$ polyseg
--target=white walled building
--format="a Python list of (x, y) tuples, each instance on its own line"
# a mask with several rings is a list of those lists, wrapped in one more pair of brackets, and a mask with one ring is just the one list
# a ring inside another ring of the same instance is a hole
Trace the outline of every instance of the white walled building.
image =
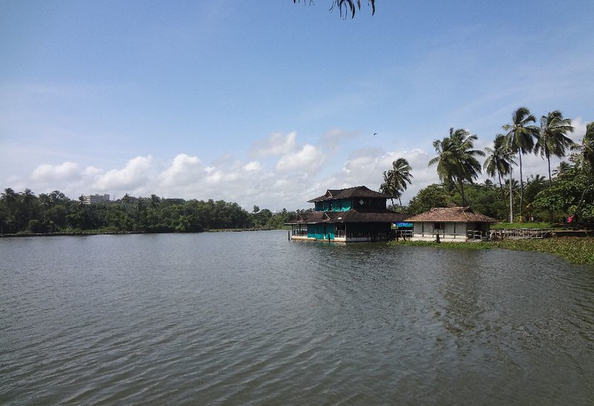
[(488, 238), (490, 233), (490, 224), (498, 222), (494, 219), (478, 213), (474, 213), (469, 207), (442, 207), (440, 208), (434, 208), (424, 213), (408, 218), (407, 222), (413, 223), (413, 235), (410, 241), (435, 241), (450, 242), (463, 242)]
[(100, 194), (96, 194), (92, 195), (83, 195), (83, 198), (84, 204), (93, 204), (105, 202), (109, 202), (110, 200), (110, 195), (108, 194), (98, 195)]

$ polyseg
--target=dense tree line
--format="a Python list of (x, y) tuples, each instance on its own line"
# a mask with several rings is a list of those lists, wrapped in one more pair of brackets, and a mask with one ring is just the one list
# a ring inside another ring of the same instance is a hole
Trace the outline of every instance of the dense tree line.
[(164, 199), (154, 195), (147, 198), (126, 195), (120, 200), (95, 204), (85, 204), (82, 196), (77, 200), (68, 199), (63, 193), (57, 191), (37, 196), (29, 189), (19, 193), (7, 187), (0, 196), (0, 234), (33, 233), (76, 233), (89, 231), (118, 233), (123, 232), (198, 232), (217, 229), (281, 228), (287, 220), (297, 217), (298, 212), (290, 212), (285, 209), (276, 213), (266, 209), (261, 210), (255, 206), (253, 212), (249, 213), (237, 204), (223, 201), (201, 200)]
[[(594, 227), (594, 123), (588, 123), (582, 144), (575, 144), (566, 134), (574, 130), (569, 119), (564, 118), (561, 112), (553, 111), (541, 117), (539, 126), (535, 125), (536, 119), (526, 107), (521, 107), (512, 113), (512, 122), (501, 127), (508, 133), (496, 135), (492, 148), (486, 148), (485, 152), (473, 149), (477, 136), (460, 129), (451, 129), (448, 137), (433, 142), (437, 155), (429, 161), (429, 165), (436, 165), (441, 184), (433, 184), (419, 191), (406, 209), (409, 214), (414, 215), (436, 207), (443, 207), (451, 204), (469, 205), (477, 211), (500, 220), (566, 222)], [(533, 153), (546, 160), (548, 178), (536, 173), (524, 178), (522, 156)], [(551, 156), (564, 157), (571, 151), (567, 161), (562, 161), (558, 168), (552, 171), (550, 162)], [(480, 184), (474, 183), (484, 169), (488, 176), (496, 179), (497, 185), (490, 180)], [(513, 166), (519, 166), (519, 181), (512, 177)], [(481, 167), (479, 156), (486, 157)]]

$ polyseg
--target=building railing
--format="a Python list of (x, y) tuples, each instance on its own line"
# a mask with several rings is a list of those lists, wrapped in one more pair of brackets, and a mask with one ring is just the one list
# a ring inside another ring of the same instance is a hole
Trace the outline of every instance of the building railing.
[(413, 234), (413, 230), (408, 229), (404, 229), (402, 230), (393, 230), (395, 231), (394, 233), (397, 240), (400, 239), (407, 239), (412, 238)]
[(488, 240), (488, 235), (486, 236), (484, 234), (481, 230), (468, 230), (466, 235), (468, 239), (478, 240), (482, 240), (485, 239), (485, 236)]
[(445, 239), (457, 239), (459, 238), (469, 240), (486, 240), (490, 239), (490, 235), (482, 230), (467, 230), (466, 233), (447, 233), (442, 229), (436, 229), (429, 233), (422, 233), (423, 236), (427, 235), (437, 240), (438, 236), (440, 240)]
[(546, 238), (550, 237), (553, 233), (553, 229), (528, 229), (525, 228), (521, 229), (511, 229), (491, 230), (491, 239), (539, 239)]

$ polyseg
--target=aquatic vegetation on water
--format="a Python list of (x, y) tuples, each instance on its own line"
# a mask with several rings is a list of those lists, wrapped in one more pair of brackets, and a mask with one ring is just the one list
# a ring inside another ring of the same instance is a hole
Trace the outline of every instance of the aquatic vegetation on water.
[(473, 249), (491, 249), (495, 248), (522, 251), (549, 253), (562, 257), (571, 263), (578, 264), (594, 265), (594, 238), (572, 237), (558, 237), (560, 238), (537, 239), (522, 239), (514, 240), (510, 239), (504, 240), (484, 242), (454, 243), (414, 242), (406, 241), (394, 242), (394, 244), (417, 246), (432, 246), (446, 248)]

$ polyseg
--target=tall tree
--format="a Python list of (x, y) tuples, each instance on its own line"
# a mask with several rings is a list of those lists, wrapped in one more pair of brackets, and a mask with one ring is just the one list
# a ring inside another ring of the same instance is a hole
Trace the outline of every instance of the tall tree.
[(2, 222), (3, 224), (3, 232), (16, 232), (18, 228), (16, 222), (16, 214), (18, 198), (18, 194), (11, 188), (5, 188), (3, 193), (0, 196), (0, 201), (5, 209), (5, 217)]
[(505, 202), (505, 194), (503, 187), (502, 178), (511, 173), (511, 166), (516, 164), (516, 162), (503, 134), (497, 134), (495, 138), (493, 148), (486, 147), (485, 150), (487, 154), (487, 158), (484, 163), (484, 168), (487, 174), (492, 177), (497, 176), (501, 192), (502, 198)]
[(402, 205), (401, 198), (402, 194), (407, 188), (407, 183), (411, 185), (411, 178), (414, 176), (410, 173), (412, 169), (407, 160), (403, 158), (399, 158), (392, 162), (392, 169), (383, 172), (384, 182), (380, 187), (380, 191), (390, 196), (397, 197), (401, 207)]
[[(354, 18), (356, 10), (361, 10), (361, 0), (331, 0), (331, 10), (338, 8), (341, 16), (351, 15), (351, 18)], [(375, 12), (375, 0), (368, 0), (368, 4), (372, 7), (372, 16)], [(301, 0), (293, 0), (294, 3), (301, 2)], [(309, 0), (309, 4), (313, 4), (313, 0)]]
[(462, 200), (462, 205), (466, 205), (466, 201), (464, 193), (464, 181), (471, 183), (478, 177), (481, 172), (481, 165), (475, 156), (485, 156), (484, 152), (479, 150), (474, 150), (474, 142), (478, 137), (475, 135), (471, 135), (467, 130), (450, 128), (450, 135), (442, 140), (434, 140), (433, 145), (438, 155), (429, 161), (428, 166), (437, 164), (437, 172), (440, 179), (447, 186), (452, 186), (457, 189), (461, 196)]
[(508, 144), (514, 153), (518, 153), (519, 159), (520, 181), (520, 216), (523, 216), (523, 191), (524, 189), (522, 167), (522, 155), (533, 152), (535, 138), (537, 137), (539, 131), (538, 127), (529, 124), (536, 121), (535, 117), (531, 114), (528, 108), (524, 107), (519, 107), (512, 115), (512, 122), (503, 126), (504, 130), (508, 131), (506, 136)]
[(583, 138), (582, 143), (580, 147), (580, 158), (582, 162), (582, 165), (594, 175), (594, 122), (590, 122), (592, 123), (587, 124), (586, 133)]
[(566, 154), (566, 150), (574, 144), (572, 140), (565, 135), (569, 132), (573, 132), (573, 127), (570, 119), (564, 118), (560, 111), (556, 110), (541, 117), (539, 131), (534, 149), (534, 152), (547, 159), (549, 181), (552, 181), (550, 160), (551, 156), (564, 157)]
[(13, 189), (9, 188), (5, 188), (4, 192), (1, 194), (0, 198), (4, 203), (8, 205), (12, 205), (16, 203), (16, 200), (18, 195), (17, 194)]

